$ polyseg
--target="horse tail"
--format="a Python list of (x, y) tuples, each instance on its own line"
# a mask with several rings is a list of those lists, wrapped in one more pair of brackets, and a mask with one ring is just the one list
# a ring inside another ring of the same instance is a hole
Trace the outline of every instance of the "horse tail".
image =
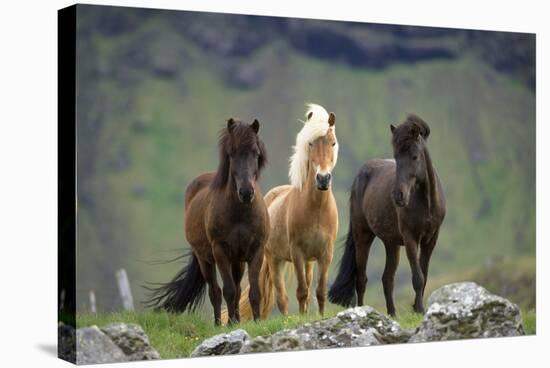
[(355, 242), (353, 236), (353, 223), (352, 219), (357, 201), (357, 198), (361, 198), (368, 182), (367, 168), (365, 167), (356, 177), (351, 189), (350, 202), (349, 226), (347, 236), (344, 245), (344, 253), (341, 259), (338, 272), (336, 278), (331, 286), (328, 295), (329, 302), (347, 307), (355, 304), (357, 273)]
[(340, 262), (338, 272), (336, 278), (332, 284), (328, 293), (328, 298), (330, 302), (347, 307), (352, 305), (354, 303), (356, 286), (357, 268), (355, 254), (355, 246), (352, 231), (352, 223), (350, 219), (349, 229), (345, 243), (344, 253)]
[(174, 312), (181, 313), (187, 311), (193, 311), (202, 304), (204, 298), (206, 282), (201, 272), (198, 260), (195, 253), (187, 254), (180, 258), (192, 256), (187, 265), (182, 268), (170, 282), (157, 284), (158, 288), (152, 288), (146, 287), (151, 293), (150, 299), (145, 302), (145, 307), (152, 307), (156, 309), (163, 309), (169, 312)]
[[(270, 316), (274, 303), (273, 283), (270, 268), (264, 255), (264, 257), (259, 275), (259, 283), (261, 299), (260, 300), (260, 319), (266, 319)], [(252, 307), (249, 301), (250, 284), (248, 283), (242, 291), (239, 303), (240, 322), (249, 321), (253, 319), (253, 314)], [(228, 320), (228, 312), (227, 308), (223, 308), (221, 314), (221, 320), (223, 324), (226, 324)]]

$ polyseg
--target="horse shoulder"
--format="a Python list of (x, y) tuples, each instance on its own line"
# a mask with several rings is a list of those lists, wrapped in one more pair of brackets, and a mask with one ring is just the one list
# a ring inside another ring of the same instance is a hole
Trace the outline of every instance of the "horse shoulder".
[(395, 161), (388, 159), (374, 159), (366, 162), (359, 173), (357, 179), (354, 189), (357, 191), (354, 205), (357, 211), (361, 211), (361, 215), (365, 218), (367, 226), (373, 233), (384, 241), (397, 241), (400, 237), (398, 229), (398, 222), (397, 213), (391, 197), (391, 192), (395, 178)]
[(364, 210), (371, 208), (381, 208), (386, 211), (389, 207), (393, 208), (393, 204), (391, 201), (391, 189), (395, 180), (395, 164), (394, 160), (377, 159), (367, 161), (358, 176), (358, 181), (355, 185), (356, 194), (362, 201), (361, 205)]
[(323, 218), (325, 219), (326, 227), (329, 231), (331, 233), (331, 237), (335, 239), (338, 229), (339, 222), (338, 215), (337, 202), (331, 190), (329, 200), (327, 204), (326, 208), (323, 212)]

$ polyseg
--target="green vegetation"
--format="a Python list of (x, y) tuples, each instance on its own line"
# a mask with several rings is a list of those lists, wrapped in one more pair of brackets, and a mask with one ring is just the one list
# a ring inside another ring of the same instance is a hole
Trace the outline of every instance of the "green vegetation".
[[(267, 320), (257, 322), (249, 322), (232, 326), (215, 327), (210, 319), (203, 314), (182, 314), (178, 315), (161, 312), (142, 311), (133, 313), (129, 312), (123, 312), (100, 314), (80, 314), (77, 319), (77, 326), (81, 327), (94, 325), (101, 326), (114, 322), (137, 323), (143, 327), (152, 344), (159, 352), (162, 358), (169, 358), (188, 357), (195, 347), (208, 337), (240, 328), (244, 329), (252, 336), (269, 335), (284, 329), (293, 328), (320, 318), (313, 314), (302, 316), (297, 315), (281, 316), (274, 316)], [(409, 311), (398, 314), (397, 320), (403, 328), (414, 328), (420, 325), (423, 316)], [(522, 312), (526, 334), (536, 334), (536, 317), (534, 311)], [(333, 307), (327, 312), (326, 317), (334, 316), (340, 309)]]
[(523, 311), (522, 314), (524, 325), (525, 332), (529, 335), (536, 334), (536, 314), (535, 310), (529, 310), (527, 311)]

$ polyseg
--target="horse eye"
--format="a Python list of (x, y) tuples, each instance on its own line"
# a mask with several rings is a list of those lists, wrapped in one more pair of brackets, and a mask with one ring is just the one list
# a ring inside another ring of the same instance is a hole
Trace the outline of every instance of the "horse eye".
[(309, 146), (313, 146), (313, 143), (311, 142), (309, 142)]
[(333, 148), (334, 147), (336, 143), (334, 142), (335, 143), (332, 143)]
[(415, 154), (412, 158), (413, 160), (417, 160), (418, 158), (417, 154), (416, 156)]

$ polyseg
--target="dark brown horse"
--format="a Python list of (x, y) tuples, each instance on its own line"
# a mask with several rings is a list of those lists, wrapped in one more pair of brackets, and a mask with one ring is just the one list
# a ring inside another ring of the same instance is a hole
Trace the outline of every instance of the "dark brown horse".
[(244, 273), (245, 262), (248, 266), (248, 276), (250, 284), (249, 299), (252, 306), (254, 320), (259, 317), (260, 292), (258, 282), (258, 277), (263, 259), (264, 246), (269, 234), (269, 218), (266, 206), (258, 183), (259, 175), (266, 162), (266, 153), (264, 145), (258, 136), (259, 124), (256, 119), (251, 125), (229, 118), (226, 128), (222, 130), (219, 141), (220, 163), (216, 173), (205, 173), (196, 178), (187, 188), (185, 196), (185, 229), (186, 237), (192, 248), (191, 260), (187, 266), (175, 276), (173, 280), (156, 288), (148, 304), (174, 312), (193, 310), (200, 304), (206, 284), (214, 311), (215, 324), (220, 325), (221, 301), (221, 292), (216, 275), (216, 265), (220, 273), (223, 283), (223, 295), (228, 307), (229, 321), (233, 323), (240, 320), (238, 307), (241, 291), (240, 283)]
[(395, 315), (395, 307), (393, 299), (394, 278), (398, 266), (400, 246), (404, 244), (412, 273), (412, 282), (415, 292), (414, 311), (423, 313), (423, 296), (428, 274), (429, 261), (438, 238), (439, 230), (445, 215), (445, 199), (440, 181), (433, 165), (426, 143), (430, 130), (427, 124), (416, 115), (409, 115), (404, 123), (400, 124), (397, 128), (391, 125), (394, 160), (368, 160), (355, 177), (351, 190), (350, 205), (350, 223), (344, 252), (337, 277), (329, 292), (329, 301), (345, 306), (350, 306), (357, 295), (357, 305), (362, 305), (367, 282), (366, 267), (371, 244), (376, 236), (384, 242), (386, 253), (386, 263), (382, 278), (387, 310), (390, 315)]

